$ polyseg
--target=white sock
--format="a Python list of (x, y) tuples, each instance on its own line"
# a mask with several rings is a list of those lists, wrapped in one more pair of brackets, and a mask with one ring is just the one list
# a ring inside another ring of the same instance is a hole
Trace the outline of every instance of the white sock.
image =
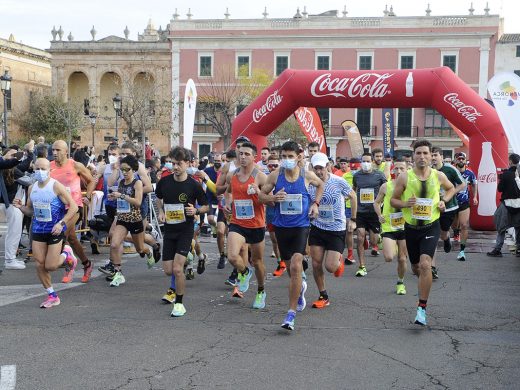
[(49, 295), (55, 292), (52, 286), (46, 289), (46, 290)]

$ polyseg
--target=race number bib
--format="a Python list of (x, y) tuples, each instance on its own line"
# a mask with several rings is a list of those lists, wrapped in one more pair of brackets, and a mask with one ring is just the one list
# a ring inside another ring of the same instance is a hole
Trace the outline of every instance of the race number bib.
[(50, 204), (41, 202), (35, 202), (34, 204), (33, 202), (34, 216), (37, 222), (52, 222), (51, 208)]
[(184, 204), (166, 204), (164, 205), (165, 213), (165, 222), (168, 224), (177, 224), (182, 223), (186, 221), (184, 208)]
[(404, 228), (404, 220), (402, 212), (397, 212), (395, 213), (390, 213), (390, 223), (392, 228), (396, 230), (403, 230)]
[(295, 215), (302, 214), (302, 194), (287, 194), (285, 200), (280, 203), (280, 213), (283, 215)]
[(417, 198), (416, 203), (412, 208), (412, 218), (419, 220), (430, 220), (432, 216), (433, 199), (425, 198)]
[(321, 204), (318, 209), (319, 211), (318, 220), (321, 222), (326, 223), (330, 223), (334, 222), (333, 205), (327, 205)]
[(234, 201), (235, 209), (235, 217), (240, 220), (251, 219), (253, 219), (255, 216), (253, 205), (253, 201), (250, 199), (246, 199), (242, 200), (236, 200)]
[(375, 199), (374, 194), (374, 189), (372, 188), (361, 188), (360, 191), (360, 203), (363, 204), (373, 204)]
[(128, 201), (121, 199), (117, 199), (117, 213), (130, 213), (131, 209), (130, 210), (130, 205), (128, 202)]

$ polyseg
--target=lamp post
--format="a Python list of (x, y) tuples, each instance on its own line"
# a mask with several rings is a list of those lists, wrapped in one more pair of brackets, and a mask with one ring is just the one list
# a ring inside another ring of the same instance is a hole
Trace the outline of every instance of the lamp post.
[(118, 93), (116, 93), (115, 97), (111, 100), (113, 100), (113, 106), (116, 114), (115, 123), (115, 137), (118, 138), (118, 118), (121, 114), (121, 104), (122, 100)]
[(6, 147), (8, 145), (7, 134), (7, 97), (11, 89), (11, 85), (12, 77), (8, 73), (6, 69), (4, 75), (0, 76), (0, 87), (2, 91), (4, 99), (3, 123), (3, 142)]
[(93, 113), (90, 113), (89, 118), (92, 130), (92, 146), (95, 146), (95, 128), (97, 116)]

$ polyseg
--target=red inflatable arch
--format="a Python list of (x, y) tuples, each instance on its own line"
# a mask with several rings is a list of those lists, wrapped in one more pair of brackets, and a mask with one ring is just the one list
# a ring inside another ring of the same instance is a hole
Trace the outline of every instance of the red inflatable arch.
[[(475, 171), (480, 165), (483, 142), (491, 142), (494, 162), (499, 167), (508, 167), (508, 141), (494, 108), (490, 105), (460, 79), (447, 67), (405, 70), (344, 71), (285, 70), (265, 91), (237, 116), (233, 123), (232, 132), (232, 140), (241, 135), (247, 136), (260, 148), (266, 145), (266, 137), (301, 106), (315, 107), (348, 108), (409, 108), (418, 107), (435, 109), (469, 137), (469, 158)], [(476, 207), (472, 207), (470, 220), (472, 228), (480, 230), (494, 230), (493, 217), (489, 215), (478, 215)], [(476, 172), (480, 182), (491, 182), (496, 186), (496, 172), (480, 175)]]

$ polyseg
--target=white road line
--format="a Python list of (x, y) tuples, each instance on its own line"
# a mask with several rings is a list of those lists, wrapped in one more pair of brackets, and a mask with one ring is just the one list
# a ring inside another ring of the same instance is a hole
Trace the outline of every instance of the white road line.
[(14, 365), (5, 365), (0, 367), (0, 390), (14, 390), (16, 385), (16, 366)]
[[(25, 285), (3, 286), (0, 287), (0, 307), (14, 303), (19, 302), (40, 296), (43, 296), (47, 294), (40, 283), (33, 285)], [(84, 285), (86, 284), (74, 282), (69, 284), (57, 283), (53, 284), (56, 291), (59, 291)], [(4, 389), (0, 387), (0, 390)]]

